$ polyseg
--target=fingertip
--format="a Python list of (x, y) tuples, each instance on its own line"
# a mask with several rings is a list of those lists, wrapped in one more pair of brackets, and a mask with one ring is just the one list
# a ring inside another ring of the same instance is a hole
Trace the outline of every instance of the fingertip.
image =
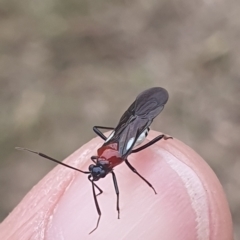
[[(104, 191), (98, 198), (102, 214), (98, 229), (90, 235), (87, 234), (96, 226), (98, 216), (92, 193), (91, 186), (86, 175), (61, 166), (57, 167), (52, 171), (38, 184), (30, 192), (0, 227), (5, 230), (4, 239), (13, 231), (15, 239), (20, 236), (26, 239), (33, 237), (40, 240), (42, 235), (46, 239), (69, 239), (73, 240), (81, 238), (100, 239), (116, 239), (116, 237), (128, 239), (159, 239), (170, 240), (174, 239), (185, 240), (201, 239), (221, 240), (232, 239), (232, 225), (230, 211), (222, 187), (214, 173), (202, 158), (186, 145), (175, 139), (162, 140), (143, 151), (130, 155), (129, 160), (139, 173), (151, 183), (157, 191), (157, 196), (148, 185), (128, 168), (124, 163), (116, 167), (115, 171), (117, 178), (120, 194), (120, 208), (121, 212), (120, 219), (117, 219), (116, 196), (113, 183), (110, 174), (96, 184)], [(102, 139), (96, 138), (86, 144), (68, 158), (64, 162), (85, 171), (88, 167), (90, 158), (102, 144)], [(151, 131), (149, 135), (149, 139), (155, 138), (159, 133)]]

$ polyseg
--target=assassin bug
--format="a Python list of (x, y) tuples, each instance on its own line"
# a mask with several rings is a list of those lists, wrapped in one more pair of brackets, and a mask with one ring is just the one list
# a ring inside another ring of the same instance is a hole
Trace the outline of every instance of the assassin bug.
[[(120, 218), (119, 197), (119, 191), (116, 176), (114, 172), (114, 167), (115, 167), (123, 162), (149, 186), (153, 189), (154, 193), (156, 194), (154, 187), (142, 176), (138, 172), (129, 162), (127, 158), (131, 153), (136, 153), (143, 150), (162, 139), (166, 140), (173, 137), (168, 137), (162, 134), (153, 139), (141, 147), (135, 148), (137, 146), (141, 144), (145, 139), (150, 129), (149, 127), (156, 116), (160, 114), (168, 100), (168, 92), (163, 88), (159, 87), (155, 87), (144, 91), (138, 95), (136, 99), (122, 116), (116, 128), (97, 126), (92, 127), (94, 132), (106, 142), (97, 150), (97, 156), (92, 156), (91, 159), (94, 164), (89, 165), (89, 171), (83, 171), (52, 158), (42, 153), (33, 151), (25, 148), (21, 148), (17, 147), (18, 150), (25, 150), (36, 154), (42, 157), (60, 164), (67, 167), (88, 175), (88, 179), (91, 183), (92, 187), (93, 196), (98, 216), (96, 227), (90, 232), (90, 234), (98, 228), (101, 216), (101, 211), (96, 197), (104, 192), (97, 186), (95, 182), (104, 177), (111, 172), (117, 198), (116, 208), (118, 213), (118, 219)], [(112, 130), (111, 134), (107, 137), (100, 130), (100, 129)], [(97, 195), (95, 189), (98, 189), (99, 193)]]

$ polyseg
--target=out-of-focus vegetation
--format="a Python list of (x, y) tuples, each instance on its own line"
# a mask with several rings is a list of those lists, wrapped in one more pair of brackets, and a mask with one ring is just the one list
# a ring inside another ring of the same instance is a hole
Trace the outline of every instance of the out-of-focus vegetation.
[[(163, 86), (169, 91), (170, 99), (163, 112), (153, 124), (153, 128), (164, 132), (182, 140), (202, 155), (215, 171), (224, 187), (230, 205), (235, 226), (240, 226), (240, 160), (240, 131), (239, 127), (240, 119), (240, 2), (225, 0), (183, 0), (179, 1), (169, 0), (101, 1), (73, 0), (1, 0), (0, 5), (0, 121), (0, 219), (4, 218), (38, 180), (55, 165), (29, 154), (15, 151), (14, 146), (27, 147), (44, 152), (59, 159), (64, 158), (94, 136), (91, 129), (93, 125), (115, 126), (120, 117), (139, 92), (153, 86)], [(235, 229), (235, 238), (240, 239), (240, 231), (239, 227)]]

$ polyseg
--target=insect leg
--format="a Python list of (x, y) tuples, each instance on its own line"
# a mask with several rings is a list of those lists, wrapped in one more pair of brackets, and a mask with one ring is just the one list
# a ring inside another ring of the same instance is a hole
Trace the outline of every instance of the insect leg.
[(157, 193), (155, 189), (152, 185), (152, 184), (148, 182), (145, 178), (141, 176), (133, 166), (129, 163), (127, 159), (126, 158), (125, 162), (130, 169), (136, 174), (144, 181), (149, 185), (149, 188), (150, 186), (153, 190), (156, 195)]
[(118, 212), (118, 219), (120, 219), (120, 215), (119, 200), (119, 190), (116, 177), (115, 173), (113, 171), (111, 172), (112, 174), (114, 185), (115, 190), (117, 197), (117, 203), (116, 208)]
[(108, 139), (107, 138), (99, 129), (113, 130), (115, 128), (110, 127), (96, 126), (94, 126), (93, 129), (94, 132), (100, 137), (104, 140)]
[(97, 162), (95, 161), (99, 158), (96, 156), (91, 156), (91, 160), (96, 164)]
[(95, 205), (99, 216), (98, 218), (96, 226), (89, 234), (90, 234), (95, 231), (98, 227), (100, 221), (101, 215), (101, 211), (97, 200), (97, 196), (95, 190), (96, 183), (95, 185), (92, 180), (90, 178), (91, 176), (88, 177), (88, 178), (92, 185), (92, 189)]
[[(94, 186), (99, 190), (99, 193), (96, 195), (98, 196), (104, 192), (93, 182)], [(92, 156), (91, 159), (95, 164), (98, 162), (96, 160), (99, 158), (96, 156)]]
[(163, 138), (164, 140), (171, 139), (173, 138), (171, 137), (167, 137), (167, 136), (163, 134), (161, 135), (160, 135), (150, 141), (144, 145), (138, 148), (131, 151), (131, 153), (136, 153), (152, 145)]
[(94, 182), (92, 182), (94, 185), (99, 191), (99, 193), (95, 196), (98, 196), (102, 194), (103, 192), (101, 188), (97, 186)]

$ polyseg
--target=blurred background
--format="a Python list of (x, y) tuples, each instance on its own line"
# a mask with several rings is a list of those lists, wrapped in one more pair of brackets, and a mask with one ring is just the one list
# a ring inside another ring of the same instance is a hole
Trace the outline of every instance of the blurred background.
[(155, 121), (152, 128), (166, 133), (183, 141), (197, 151), (211, 166), (222, 183), (229, 202), (235, 227), (235, 239), (240, 239), (240, 145), (240, 100), (240, 1), (226, 0), (151, 0), (113, 1), (101, 0), (96, 1), (82, 0), (0, 0), (0, 7), (0, 171), (0, 220), (3, 220), (23, 197), (55, 164), (26, 153), (13, 150), (16, 145), (40, 151), (61, 160), (95, 136), (92, 130), (93, 125), (115, 126), (122, 114), (141, 91), (154, 86), (162, 86), (169, 91), (170, 99), (161, 115)]

